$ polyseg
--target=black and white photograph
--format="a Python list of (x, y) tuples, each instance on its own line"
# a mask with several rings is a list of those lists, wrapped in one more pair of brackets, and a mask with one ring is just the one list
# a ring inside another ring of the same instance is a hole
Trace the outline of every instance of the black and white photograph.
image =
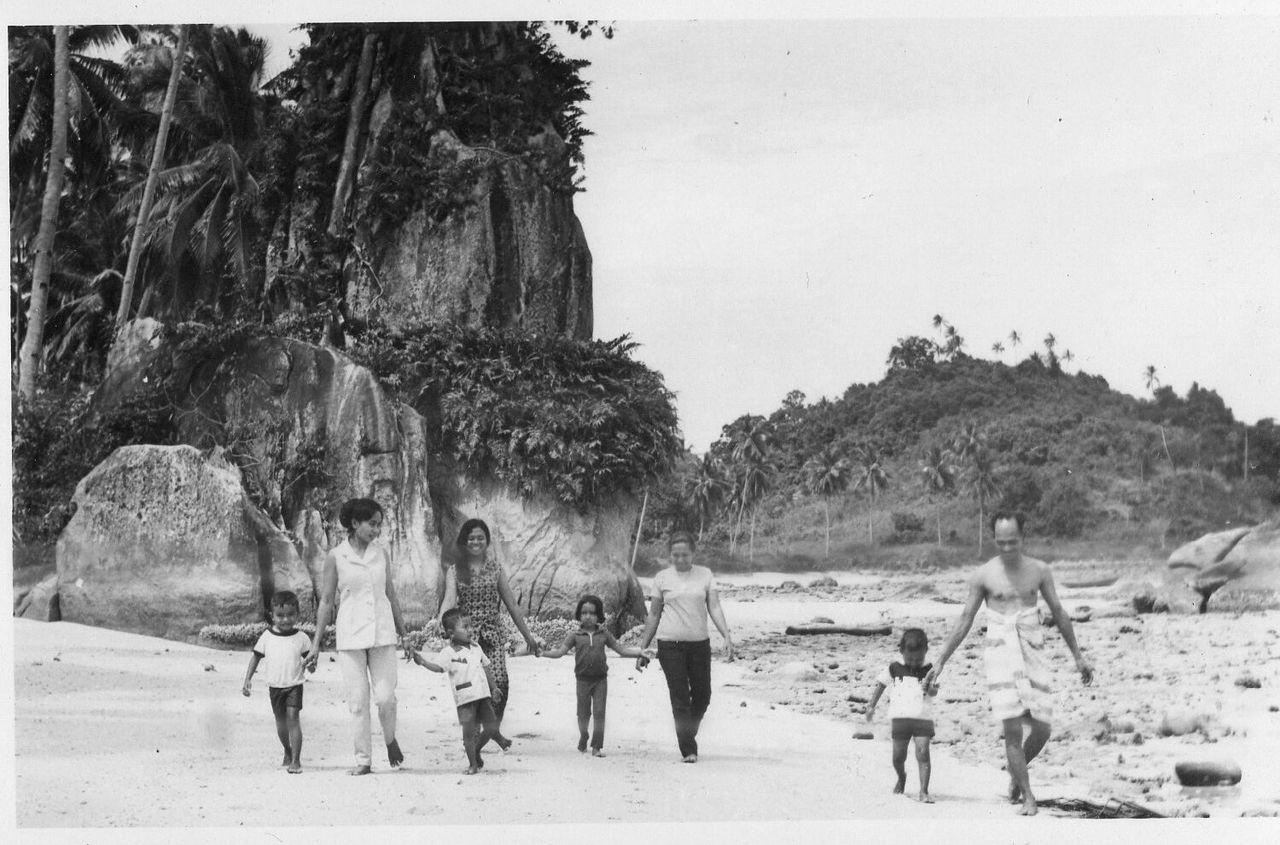
[(772, 840), (787, 836), (1040, 842), (1147, 837), (1276, 841), (1280, 786), (1280, 10), (1252, 4), (1068, 4), (1050, 12), (1011, 3), (361, 3), (55, 3), (8, 8), (9, 430), (12, 618), (0, 640), (5, 663), (0, 825), (15, 842), (341, 841), (374, 836)]

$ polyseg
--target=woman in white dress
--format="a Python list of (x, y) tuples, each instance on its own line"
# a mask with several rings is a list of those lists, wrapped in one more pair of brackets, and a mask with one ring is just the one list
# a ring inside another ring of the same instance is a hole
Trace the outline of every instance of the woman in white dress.
[(405, 760), (396, 740), (396, 647), (406, 633), (392, 578), (390, 557), (385, 547), (376, 543), (383, 520), (382, 508), (372, 499), (351, 499), (342, 506), (338, 521), (348, 530), (349, 538), (328, 553), (323, 568), (315, 637), (307, 662), (314, 664), (318, 658), (321, 641), (338, 599), (335, 627), (337, 656), (351, 715), (356, 764), (349, 774), (362, 776), (372, 771), (371, 702), (377, 710), (391, 768), (397, 768)]

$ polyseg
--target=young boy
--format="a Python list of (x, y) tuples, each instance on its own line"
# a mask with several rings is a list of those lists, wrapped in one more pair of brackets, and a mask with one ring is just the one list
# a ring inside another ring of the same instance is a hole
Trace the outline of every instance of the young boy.
[[(265, 660), (264, 674), (268, 683), (270, 701), (275, 718), (278, 736), (284, 748), (283, 764), (291, 774), (302, 772), (300, 760), (302, 741), (300, 714), (303, 703), (304, 659), (310, 651), (310, 637), (296, 628), (299, 614), (298, 598), (292, 591), (278, 591), (273, 594), (271, 601), (272, 624), (258, 639), (248, 666), (242, 689), (244, 697), (250, 696), (252, 678), (260, 662)], [(315, 672), (315, 665), (310, 665), (310, 671)]]
[(914, 738), (920, 783), (919, 801), (933, 804), (929, 791), (931, 768), (929, 747), (934, 731), (930, 700), (937, 695), (937, 685), (925, 685), (924, 680), (932, 666), (923, 662), (927, 651), (927, 637), (922, 629), (912, 628), (904, 631), (899, 646), (902, 662), (892, 662), (879, 677), (866, 711), (866, 718), (869, 723), (873, 718), (876, 706), (886, 688), (890, 689), (891, 734), (893, 743), (892, 760), (897, 777), (894, 793), (901, 794), (905, 791), (906, 779), (905, 763), (909, 746)]
[(594, 730), (590, 736), (591, 755), (597, 757), (605, 757), (602, 750), (607, 698), (607, 660), (605, 650), (606, 645), (622, 656), (643, 658), (640, 648), (621, 646), (610, 632), (603, 628), (604, 612), (602, 600), (594, 595), (584, 595), (578, 602), (575, 615), (580, 624), (579, 630), (569, 632), (560, 646), (542, 653), (543, 658), (560, 658), (572, 647), (575, 652), (575, 671), (577, 691), (577, 716), (579, 731), (578, 751), (585, 753), (588, 747), (588, 728), (594, 712)]
[(442, 627), (449, 640), (433, 660), (424, 659), (419, 652), (412, 652), (412, 661), (431, 671), (448, 674), (457, 709), (458, 718), (463, 730), (463, 742), (468, 761), (467, 775), (478, 773), (484, 766), (479, 749), (492, 738), (505, 751), (511, 742), (502, 738), (498, 728), (499, 723), (493, 707), (493, 698), (502, 696), (493, 681), (489, 660), (480, 647), (471, 640), (470, 619), (456, 608), (451, 608), (442, 616)]

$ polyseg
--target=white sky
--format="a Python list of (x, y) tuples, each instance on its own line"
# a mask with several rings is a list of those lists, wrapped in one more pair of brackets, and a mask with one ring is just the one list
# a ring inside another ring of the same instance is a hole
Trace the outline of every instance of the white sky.
[[(1193, 380), (1217, 390), (1242, 420), (1280, 414), (1280, 248), (1275, 237), (1280, 205), (1280, 18), (1244, 16), (832, 19), (829, 4), (800, 7), (810, 19), (687, 20), (699, 6), (663, 4), (654, 13), (684, 20), (641, 21), (592, 9), (591, 16), (619, 19), (614, 40), (561, 38), (566, 53), (590, 59), (586, 188), (575, 200), (594, 259), (595, 327), (599, 338), (629, 333), (642, 344), (636, 355), (663, 373), (678, 402), (686, 439), (700, 451), (741, 413), (769, 413), (790, 389), (837, 398), (851, 383), (878, 380), (896, 337), (932, 333), (931, 316), (940, 312), (966, 336), (970, 353), (992, 358), (991, 344), (1017, 329), (1025, 344), (1005, 361), (1023, 357), (1050, 331), (1076, 356), (1069, 368), (1103, 375), (1115, 388), (1143, 396), (1146, 365), (1182, 394)], [(298, 37), (284, 24), (251, 26), (274, 40), (281, 66)], [(413, 7), (382, 5), (325, 18), (413, 17)]]

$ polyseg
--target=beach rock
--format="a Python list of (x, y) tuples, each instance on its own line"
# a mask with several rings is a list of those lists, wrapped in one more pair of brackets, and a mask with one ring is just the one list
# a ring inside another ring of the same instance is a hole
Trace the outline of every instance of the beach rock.
[(810, 623), (819, 624), (834, 624), (834, 620), (828, 617), (822, 616), (815, 616), (810, 619)]
[(870, 740), (874, 739), (874, 732), (866, 730), (853, 731), (852, 738), (856, 740)]
[(15, 617), (51, 622), (61, 621), (60, 602), (58, 590), (58, 575), (55, 571), (33, 586), (19, 601), (14, 612)]
[(825, 576), (814, 580), (809, 583), (809, 588), (822, 588), (829, 589), (838, 587), (838, 582), (833, 578), (829, 576)]
[(1176, 549), (1168, 558), (1167, 565), (1170, 569), (1187, 568), (1198, 571), (1219, 563), (1241, 538), (1248, 534), (1252, 529), (1246, 526), (1207, 534)]
[(647, 614), (643, 593), (630, 567), (630, 538), (640, 506), (632, 497), (620, 495), (597, 503), (585, 513), (564, 505), (546, 495), (526, 499), (499, 483), (479, 483), (457, 478), (450, 511), (443, 516), (443, 537), (452, 538), (465, 518), (483, 518), (492, 530), (494, 548), (516, 597), (526, 614), (571, 614), (582, 593), (591, 593), (603, 599), (606, 613), (612, 620), (621, 609), (641, 621)]
[(1258, 593), (1273, 594), (1280, 589), (1280, 519), (1249, 528), (1244, 528), (1207, 535), (1175, 551), (1167, 563), (1171, 569), (1191, 571), (1190, 585), (1201, 595), (1200, 612), (1206, 612), (1215, 593)]
[(777, 668), (776, 675), (792, 683), (808, 682), (821, 680), (822, 676), (810, 663), (802, 661), (792, 661), (783, 664)]
[(1198, 732), (1205, 733), (1208, 729), (1210, 719), (1206, 714), (1187, 712), (1168, 712), (1163, 715), (1158, 731), (1161, 736), (1182, 736)]
[(1246, 672), (1234, 681), (1234, 685), (1246, 689), (1258, 689), (1262, 687), (1262, 682), (1251, 674)]
[(777, 589), (784, 592), (797, 591), (802, 589), (801, 585), (797, 582), (793, 580), (787, 580), (780, 583)]
[(314, 607), (311, 580), (291, 542), (244, 496), (239, 470), (216, 454), (208, 459), (193, 447), (140, 445), (119, 448), (79, 483), (73, 499), (78, 509), (57, 543), (60, 614), (67, 621), (191, 641), (206, 624), (254, 622), (266, 618), (266, 597), (277, 588), (297, 591), (305, 614)]
[(1175, 775), (1181, 785), (1192, 787), (1231, 786), (1238, 784), (1242, 779), (1242, 769), (1236, 761), (1228, 759), (1211, 761), (1183, 761), (1175, 764)]

